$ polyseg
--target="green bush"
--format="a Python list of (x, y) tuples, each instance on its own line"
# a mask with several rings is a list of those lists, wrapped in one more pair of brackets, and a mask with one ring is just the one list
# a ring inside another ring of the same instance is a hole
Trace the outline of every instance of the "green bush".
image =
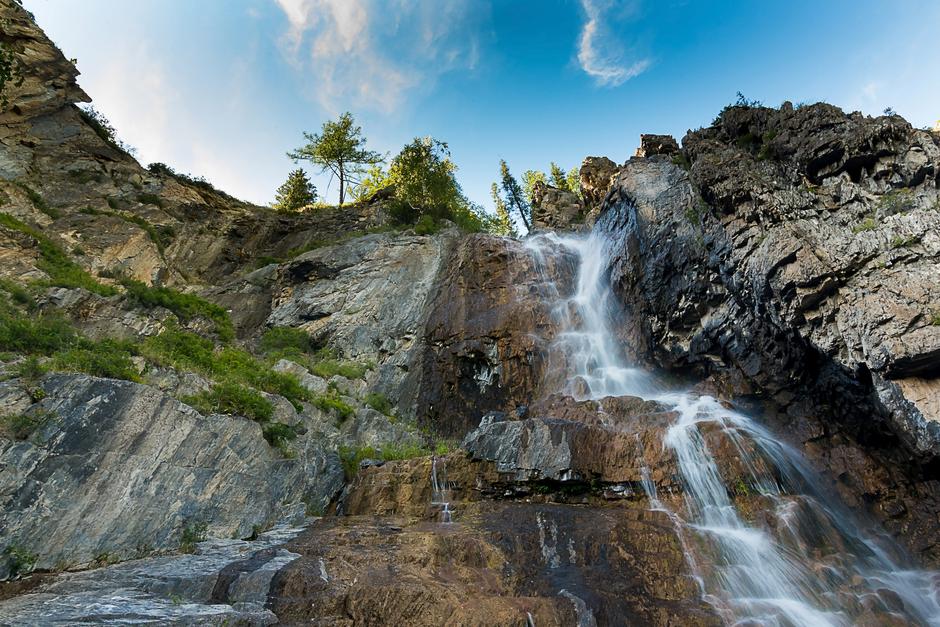
[(18, 231), (31, 237), (36, 240), (40, 255), (38, 267), (50, 277), (48, 281), (42, 281), (38, 283), (71, 288), (82, 288), (94, 293), (104, 296), (110, 296), (116, 294), (117, 290), (111, 286), (101, 284), (83, 269), (71, 260), (65, 252), (50, 239), (38, 231), (10, 215), (0, 212), (0, 225)]
[(257, 360), (244, 350), (232, 348), (225, 348), (216, 355), (212, 369), (213, 373), (220, 379), (229, 379), (245, 383), (263, 390), (269, 393), (281, 395), (291, 402), (298, 411), (302, 409), (301, 402), (312, 399), (309, 391), (301, 385), (297, 377), (291, 374), (277, 372)]
[(327, 379), (335, 375), (339, 375), (352, 380), (364, 378), (367, 371), (371, 369), (369, 365), (356, 362), (339, 360), (336, 356), (334, 352), (328, 349), (322, 349), (317, 352), (314, 360), (310, 365), (310, 369), (312, 373), (322, 378)]
[(0, 351), (7, 351), (15, 353), (48, 355), (58, 351), (78, 344), (79, 339), (74, 330), (65, 319), (52, 315), (41, 315), (33, 317), (6, 312), (0, 312)]
[(393, 412), (393, 405), (383, 393), (371, 392), (365, 395), (364, 401), (366, 405), (379, 412), (387, 416), (391, 416)]
[(196, 544), (206, 540), (207, 535), (208, 525), (204, 522), (191, 522), (186, 525), (182, 531), (179, 549), (181, 553), (185, 553), (190, 554), (195, 552)]
[(441, 225), (435, 221), (435, 220), (429, 213), (421, 216), (415, 224), (414, 231), (417, 235), (429, 235), (437, 233), (441, 229)]
[(36, 304), (32, 296), (26, 288), (8, 279), (0, 279), (0, 289), (8, 293), (14, 302), (29, 309), (35, 308)]
[(140, 203), (145, 204), (153, 205), (162, 208), (164, 205), (163, 199), (159, 195), (151, 193), (146, 192), (142, 192), (137, 195), (137, 199)]
[(329, 394), (315, 396), (312, 400), (313, 404), (320, 410), (328, 413), (333, 411), (341, 422), (345, 422), (355, 414), (354, 408), (335, 395)]
[(414, 443), (401, 444), (387, 443), (380, 449), (370, 446), (350, 447), (342, 446), (338, 451), (347, 480), (351, 480), (358, 472), (360, 464), (364, 459), (375, 459), (387, 462), (424, 457), (435, 453), (428, 448)]
[(141, 380), (138, 371), (131, 358), (137, 351), (136, 347), (130, 343), (106, 339), (96, 342), (85, 340), (81, 346), (56, 353), (52, 358), (50, 364), (53, 370), (65, 372), (80, 372), (94, 376), (140, 382)]
[(171, 288), (159, 286), (148, 286), (142, 282), (133, 279), (125, 278), (120, 281), (125, 288), (128, 301), (144, 308), (163, 307), (171, 311), (181, 319), (187, 321), (197, 317), (202, 317), (214, 323), (217, 335), (221, 341), (228, 341), (234, 338), (234, 329), (228, 313), (224, 308), (208, 301), (194, 294), (180, 292)]
[(868, 231), (872, 231), (877, 228), (878, 224), (874, 218), (869, 216), (864, 218), (859, 224), (855, 225), (852, 229), (853, 233), (858, 233)]
[(217, 413), (243, 416), (261, 422), (269, 421), (273, 415), (274, 407), (269, 401), (256, 391), (234, 382), (215, 383), (210, 391), (187, 397), (181, 400), (203, 413)]
[(309, 354), (313, 350), (312, 341), (308, 333), (300, 329), (288, 327), (273, 327), (266, 330), (260, 339), (259, 348), (262, 354), (282, 356)]
[(286, 456), (290, 456), (291, 453), (288, 447), (289, 443), (297, 438), (297, 434), (292, 426), (278, 422), (269, 422), (264, 424), (262, 428), (263, 436), (271, 446), (277, 448)]
[(147, 338), (142, 347), (143, 353), (147, 358), (161, 365), (182, 370), (193, 370), (208, 374), (214, 370), (214, 346), (211, 341), (196, 334), (184, 331), (177, 328), (168, 328), (158, 335)]
[(37, 554), (28, 550), (21, 546), (13, 544), (9, 546), (4, 550), (8, 560), (10, 574), (10, 578), (15, 578), (30, 573), (33, 569), (38, 558)]

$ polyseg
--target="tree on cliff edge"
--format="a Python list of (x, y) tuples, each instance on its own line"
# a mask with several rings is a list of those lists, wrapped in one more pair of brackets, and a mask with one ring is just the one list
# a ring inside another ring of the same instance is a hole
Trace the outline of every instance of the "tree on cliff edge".
[(307, 177), (303, 169), (298, 168), (290, 173), (286, 182), (278, 188), (273, 206), (277, 211), (295, 211), (305, 206), (313, 203), (316, 199), (317, 190)]
[(321, 167), (321, 173), (328, 170), (339, 180), (339, 206), (344, 203), (347, 186), (358, 183), (358, 178), (367, 166), (376, 164), (383, 160), (379, 153), (365, 149), (366, 140), (362, 135), (361, 127), (355, 126), (352, 114), (348, 112), (341, 115), (337, 121), (328, 121), (324, 123), (319, 134), (304, 133), (307, 144), (293, 151), (288, 152), (288, 156), (296, 162), (302, 159), (311, 161)]
[(501, 184), (505, 197), (505, 205), (512, 212), (518, 214), (527, 230), (531, 230), (530, 219), (531, 208), (529, 203), (526, 198), (523, 188), (519, 183), (511, 174), (505, 160), (500, 160), (500, 172)]

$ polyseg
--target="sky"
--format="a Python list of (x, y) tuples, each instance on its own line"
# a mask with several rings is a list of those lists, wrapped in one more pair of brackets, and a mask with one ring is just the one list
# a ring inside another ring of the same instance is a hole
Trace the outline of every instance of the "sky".
[[(145, 165), (157, 160), (207, 180), (236, 196), (265, 206), (295, 165), (285, 154), (303, 143), (303, 131), (314, 132), (344, 111), (351, 111), (372, 149), (392, 157), (412, 138), (430, 136), (449, 144), (460, 183), (471, 200), (490, 208), (489, 189), (503, 158), (517, 175), (527, 169), (547, 170), (551, 160), (568, 170), (589, 155), (603, 155), (622, 163), (634, 153), (641, 133), (668, 133), (680, 140), (687, 130), (705, 126), (739, 93), (769, 105), (824, 101), (875, 116), (889, 106), (918, 127), (933, 126), (940, 118), (940, 3), (933, 0), (790, 0), (786, 2), (646, 0), (25, 0), (24, 4), (67, 57), (77, 59), (81, 85)], [(337, 200), (336, 184), (311, 163), (302, 164), (326, 200)]]

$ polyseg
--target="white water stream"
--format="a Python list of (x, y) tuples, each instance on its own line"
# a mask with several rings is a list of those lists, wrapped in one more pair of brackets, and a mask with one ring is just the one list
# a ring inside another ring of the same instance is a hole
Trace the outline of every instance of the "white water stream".
[[(670, 512), (660, 499), (646, 473), (644, 484), (652, 508), (666, 510), (676, 522), (690, 567), (700, 582), (703, 596), (729, 624), (796, 626), (874, 624), (888, 618), (902, 624), (940, 625), (940, 574), (902, 568), (902, 552), (890, 542), (863, 532), (859, 521), (827, 495), (816, 493), (821, 481), (796, 452), (750, 418), (723, 406), (713, 397), (669, 390), (648, 374), (627, 364), (611, 326), (613, 300), (607, 279), (610, 260), (607, 241), (598, 233), (583, 237), (549, 233), (529, 237), (527, 245), (537, 263), (544, 268), (545, 261), (555, 255), (574, 255), (579, 267), (573, 294), (560, 294), (560, 288), (548, 280), (548, 297), (555, 300), (555, 313), (560, 330), (551, 348), (566, 370), (563, 391), (580, 399), (597, 399), (609, 396), (639, 396), (671, 406), (679, 415), (664, 436), (663, 446), (674, 452), (682, 479), (684, 506)], [(734, 444), (748, 476), (746, 489), (763, 510), (760, 523), (748, 521), (731, 497), (700, 428), (708, 422), (718, 426)]]

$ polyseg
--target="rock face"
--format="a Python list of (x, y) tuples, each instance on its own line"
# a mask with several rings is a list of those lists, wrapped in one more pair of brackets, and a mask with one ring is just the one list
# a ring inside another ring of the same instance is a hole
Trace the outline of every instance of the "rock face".
[(616, 163), (606, 157), (586, 157), (583, 162), (579, 171), (581, 195), (586, 207), (597, 208), (604, 199), (610, 187), (612, 177), (620, 170)]
[(584, 208), (580, 198), (575, 192), (566, 189), (562, 189), (537, 181), (533, 189), (532, 216), (532, 224), (535, 229), (548, 229), (564, 231), (579, 230), (585, 227), (584, 218)]
[(656, 155), (672, 155), (679, 152), (679, 146), (675, 139), (669, 135), (641, 134), (640, 139), (640, 144), (635, 153), (635, 157), (648, 157)]
[(551, 277), (541, 276), (536, 267), (534, 252), (518, 241), (490, 236), (476, 235), (466, 238), (458, 245), (440, 278), (430, 305), (425, 331), (427, 348), (423, 356), (416, 414), (442, 434), (459, 438), (475, 427), (486, 412), (527, 404), (537, 396), (543, 383), (545, 349), (558, 331), (545, 290), (554, 289), (553, 281), (570, 284), (573, 270), (572, 261), (562, 256), (549, 261)]
[(328, 502), (342, 485), (343, 477), (338, 458), (315, 446), (306, 447), (296, 459), (284, 459), (265, 442), (258, 423), (228, 416), (202, 416), (180, 402), (152, 388), (132, 383), (75, 375), (50, 375), (39, 383), (45, 397), (34, 405), (15, 390), (4, 388), (6, 403), (24, 405), (23, 412), (40, 418), (41, 426), (25, 441), (0, 438), (0, 550), (15, 547), (38, 555), (36, 569), (63, 569), (145, 555), (152, 551), (178, 550), (184, 530), (198, 528), (219, 537), (244, 537), (289, 515), (303, 515), (305, 502)]
[(632, 159), (619, 173), (600, 222), (617, 251), (611, 277), (629, 313), (622, 333), (639, 357), (664, 368), (722, 375), (731, 390), (764, 394), (770, 409), (821, 463), (833, 469), (848, 493), (864, 494), (891, 529), (905, 533), (917, 550), (935, 560), (933, 505), (938, 485), (930, 468), (940, 449), (937, 407), (940, 334), (935, 312), (940, 299), (940, 217), (937, 184), (940, 167), (940, 145), (930, 133), (913, 129), (900, 117), (867, 118), (822, 104), (796, 109), (785, 105), (781, 110), (730, 106), (712, 127), (691, 133), (683, 141), (689, 173), (662, 156)]

